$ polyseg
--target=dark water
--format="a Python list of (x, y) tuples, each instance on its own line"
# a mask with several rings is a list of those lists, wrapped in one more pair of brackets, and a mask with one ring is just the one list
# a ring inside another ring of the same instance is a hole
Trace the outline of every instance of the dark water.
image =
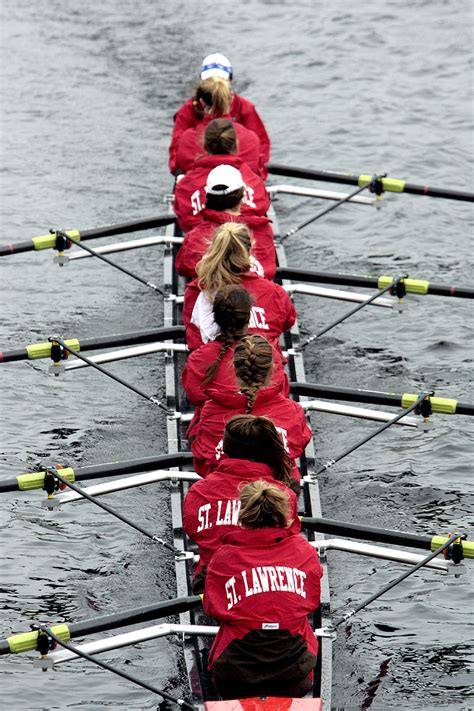
[[(244, 2), (93, 2), (4, 0), (2, 8), (2, 243), (30, 238), (53, 227), (91, 227), (160, 213), (171, 182), (165, 165), (173, 112), (187, 94), (203, 55), (220, 49), (233, 60), (237, 90), (256, 102), (272, 138), (274, 162), (355, 173), (383, 171), (411, 182), (472, 190), (472, 9), (468, 0), (402, 3)], [(165, 553), (85, 504), (45, 515), (38, 492), (30, 495), (2, 495), (0, 503), (2, 534), (1, 635), (25, 629), (29, 620), (73, 620), (173, 596), (172, 562)], [(472, 572), (458, 581), (428, 572), (414, 576), (359, 615), (339, 637), (335, 654), (334, 706), (340, 709), (466, 709), (474, 704), (468, 699), (472, 657), (469, 596)], [(53, 382), (43, 363), (3, 365), (1, 475), (9, 477), (47, 461), (87, 464), (166, 451), (165, 421), (159, 411), (97, 374), (78, 372)], [(391, 430), (339, 464), (321, 483), (325, 516), (420, 532), (466, 530), (472, 525), (473, 426), (466, 417), (436, 417), (436, 428), (427, 434)], [(411, 297), (406, 313), (364, 312), (308, 349), (308, 374), (313, 381), (403, 392), (431, 385), (440, 394), (472, 402), (472, 309), (462, 300)], [(382, 210), (347, 206), (290, 239), (287, 248), (289, 264), (357, 273), (400, 273), (452, 284), (472, 284), (472, 206), (422, 197), (389, 195)], [(2, 258), (2, 348), (43, 340), (51, 334), (86, 336), (144, 328), (163, 323), (160, 298), (104, 265), (81, 262), (59, 270), (49, 252)], [(33, 669), (30, 658), (1, 658), (3, 704), (7, 709), (155, 708), (156, 699), (88, 665), (69, 664), (51, 676)], [(356, 604), (400, 573), (401, 566), (333, 553), (331, 571), (334, 609)], [(178, 690), (176, 645), (162, 640), (112, 654), (109, 659), (170, 692)], [(112, 495), (109, 503), (161, 535), (170, 535), (167, 496), (157, 488)], [(372, 426), (324, 414), (312, 417), (322, 461), (368, 432)], [(150, 394), (163, 392), (163, 363), (160, 355), (113, 366), (113, 370)], [(347, 306), (301, 297), (297, 301), (303, 331), (310, 334), (345, 311)], [(277, 204), (283, 228), (295, 227), (324, 206), (302, 198), (282, 197)], [(160, 247), (114, 257), (148, 278), (160, 275)]]

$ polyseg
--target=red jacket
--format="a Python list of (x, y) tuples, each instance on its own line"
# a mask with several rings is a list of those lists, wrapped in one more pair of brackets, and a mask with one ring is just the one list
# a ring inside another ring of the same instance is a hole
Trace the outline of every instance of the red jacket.
[[(203, 406), (199, 422), (192, 434), (196, 435), (191, 447), (193, 453), (195, 470), (202, 476), (208, 475), (222, 456), (222, 440), (227, 421), (234, 415), (247, 413), (247, 398), (244, 394), (210, 387), (207, 391), (209, 398)], [(286, 450), (293, 460), (299, 457), (312, 437), (312, 433), (307, 423), (304, 411), (299, 403), (287, 398), (281, 393), (281, 385), (270, 384), (257, 392), (251, 414), (257, 416), (265, 416), (271, 419), (279, 432)]]
[(179, 275), (194, 279), (196, 275), (195, 266), (203, 256), (212, 240), (215, 230), (221, 225), (227, 222), (242, 223), (246, 224), (251, 231), (253, 240), (251, 254), (261, 263), (266, 278), (271, 279), (276, 275), (276, 257), (271, 220), (267, 217), (247, 212), (239, 215), (235, 215), (220, 211), (211, 210), (204, 208), (201, 213), (202, 218), (198, 224), (186, 234), (183, 243), (176, 256), (175, 266)]
[(261, 479), (279, 485), (290, 497), (290, 511), (293, 522), (291, 528), (297, 534), (301, 529), (301, 522), (298, 517), (296, 496), (293, 491), (274, 479), (272, 468), (266, 464), (231, 458), (224, 455), (218, 465), (206, 479), (194, 483), (188, 491), (184, 501), (183, 516), (183, 526), (186, 533), (199, 547), (200, 560), (194, 574), (199, 573), (208, 563), (219, 546), (221, 536), (238, 527), (238, 515), (240, 508), (240, 492), (242, 484)]
[[(208, 565), (203, 603), (206, 613), (220, 622), (220, 628), (210, 652), (209, 669), (213, 666), (222, 654), (238, 640), (242, 640), (254, 630), (266, 632), (270, 641), (275, 630), (288, 630), (291, 635), (301, 635), (309, 651), (316, 655), (318, 647), (317, 640), (312, 631), (307, 616), (319, 606), (322, 569), (315, 549), (299, 534), (293, 534), (290, 530), (277, 528), (241, 529), (223, 535), (221, 546)], [(256, 649), (255, 656), (261, 651)]]
[[(176, 157), (176, 162), (177, 170), (185, 173), (193, 168), (195, 160), (207, 155), (204, 146), (204, 135), (207, 125), (215, 117), (207, 115), (200, 123), (197, 127), (188, 129), (182, 134), (177, 148)], [(233, 123), (236, 133), (238, 144), (238, 150), (237, 154), (252, 170), (263, 178), (260, 161), (260, 142), (255, 132), (238, 123)]]
[(174, 209), (179, 225), (184, 232), (188, 231), (201, 222), (202, 218), (201, 212), (206, 202), (206, 194), (204, 188), (206, 184), (208, 173), (217, 166), (223, 164), (231, 165), (241, 172), (245, 185), (245, 191), (243, 201), (241, 205), (241, 212), (260, 215), (266, 215), (270, 205), (270, 197), (261, 178), (237, 155), (205, 155), (195, 161), (194, 165), (175, 186), (174, 201)]
[[(291, 329), (296, 319), (296, 310), (288, 294), (280, 285), (258, 276), (253, 272), (247, 272), (241, 276), (241, 285), (253, 296), (254, 300), (248, 332), (257, 333), (266, 338), (279, 348), (278, 339), (281, 333)], [(193, 308), (200, 291), (196, 278), (186, 286), (184, 298), (182, 319), (186, 329), (186, 342), (190, 350), (194, 350), (203, 344), (198, 327), (191, 323)]]
[[(221, 341), (215, 340), (203, 345), (189, 354), (184, 368), (181, 375), (181, 380), (189, 401), (196, 406), (202, 406), (209, 397), (204, 391), (210, 388), (221, 390), (225, 389), (235, 393), (238, 389), (233, 364), (233, 355), (237, 341), (227, 350), (216, 371), (214, 378), (208, 383), (203, 386), (202, 381), (208, 365), (215, 361), (220, 351)], [(282, 391), (287, 397), (289, 393), (288, 376), (284, 370), (281, 353), (274, 348), (272, 382), (282, 387)]]
[[(270, 155), (270, 141), (264, 125), (253, 104), (248, 100), (237, 94), (232, 94), (232, 100), (230, 110), (230, 117), (236, 122), (255, 132), (259, 139), (260, 143), (261, 160), (260, 161), (262, 166), (268, 163)], [(169, 148), (169, 164), (170, 172), (174, 174), (177, 168), (176, 157), (177, 148), (182, 135), (187, 129), (192, 128), (198, 125), (202, 119), (195, 111), (193, 105), (193, 99), (189, 98), (176, 113), (174, 117), (174, 123), (171, 141)], [(261, 178), (266, 179), (266, 174)]]

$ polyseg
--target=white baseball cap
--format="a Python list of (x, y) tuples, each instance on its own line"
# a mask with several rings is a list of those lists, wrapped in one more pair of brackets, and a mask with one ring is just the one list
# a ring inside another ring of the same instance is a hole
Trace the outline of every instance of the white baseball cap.
[(210, 77), (216, 76), (228, 79), (232, 79), (233, 70), (230, 61), (223, 55), (219, 53), (215, 53), (206, 56), (202, 63), (201, 72), (201, 79), (206, 79)]
[(221, 164), (210, 171), (208, 175), (205, 190), (206, 194), (217, 195), (226, 195), (235, 191), (244, 186), (244, 182), (240, 171), (234, 167), (226, 164)]

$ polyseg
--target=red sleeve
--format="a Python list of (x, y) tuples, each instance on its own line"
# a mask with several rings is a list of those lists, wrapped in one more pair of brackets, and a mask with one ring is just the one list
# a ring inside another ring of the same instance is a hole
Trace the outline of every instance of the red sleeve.
[(198, 123), (194, 113), (192, 99), (188, 99), (176, 113), (174, 117), (174, 123), (171, 140), (169, 148), (169, 168), (171, 173), (174, 174), (177, 168), (176, 158), (178, 146), (183, 133), (189, 128), (193, 127)]
[(288, 294), (280, 285), (276, 284), (277, 289), (275, 294), (282, 320), (282, 332), (290, 330), (296, 321), (297, 313), (294, 305)]
[[(177, 271), (181, 276), (185, 276), (192, 279), (196, 279), (196, 266), (206, 251), (211, 241), (211, 237), (215, 229), (215, 224), (202, 221), (195, 227), (186, 234), (182, 244), (176, 256), (175, 267)], [(183, 319), (186, 326), (187, 324), (186, 318), (191, 319), (192, 311), (197, 295), (196, 293), (189, 315), (184, 313), (185, 308), (183, 305)], [(186, 302), (186, 292), (185, 294), (185, 304)]]
[(194, 306), (200, 292), (197, 279), (195, 279), (187, 285), (185, 290), (183, 306), (182, 317), (186, 332), (185, 338), (188, 348), (192, 351), (203, 345), (203, 342), (200, 335), (200, 331), (195, 325), (191, 323), (191, 319)]
[(202, 216), (200, 215), (205, 203), (205, 194), (191, 177), (191, 173), (187, 173), (182, 179), (177, 182), (175, 188), (173, 208), (176, 215), (178, 224), (184, 232), (191, 230), (192, 228), (202, 222)]
[(189, 401), (194, 405), (202, 405), (207, 399), (201, 383), (203, 376), (201, 360), (196, 358), (196, 352), (193, 352), (188, 358), (185, 366), (182, 372), (181, 379), (183, 387), (185, 390)]
[[(270, 140), (263, 122), (253, 104), (246, 99), (240, 96), (236, 96), (239, 102), (239, 112), (240, 122), (247, 128), (254, 131), (260, 140), (260, 154), (261, 160), (260, 175), (263, 168), (269, 161), (270, 157)], [(268, 172), (264, 169), (264, 174), (261, 178), (265, 179)]]

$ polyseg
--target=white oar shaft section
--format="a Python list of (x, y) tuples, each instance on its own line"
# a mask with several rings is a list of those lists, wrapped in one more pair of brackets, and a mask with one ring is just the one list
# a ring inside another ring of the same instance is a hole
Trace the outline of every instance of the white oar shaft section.
[[(361, 303), (367, 301), (367, 295), (348, 291), (333, 289), (306, 284), (295, 283), (291, 284), (284, 284), (283, 287), (288, 293), (297, 293), (344, 301)], [(394, 302), (388, 298), (382, 297), (378, 297), (371, 302), (368, 306), (376, 306), (388, 308), (393, 308)]]
[[(218, 626), (171, 624), (164, 623), (145, 628), (78, 645), (76, 645), (79, 650), (91, 655), (97, 654), (145, 642), (154, 639), (175, 634), (189, 636), (215, 636), (218, 630)], [(49, 668), (70, 661), (80, 659), (79, 655), (67, 650), (51, 652), (45, 659), (35, 660), (35, 666), (42, 668)]]
[[(335, 538), (331, 539), (312, 541), (311, 545), (320, 551), (327, 550), (336, 550), (376, 558), (412, 565), (416, 564), (423, 560), (426, 556), (424, 555), (358, 542)], [(451, 561), (442, 559), (434, 559), (425, 565), (425, 567), (447, 572), (455, 565)]]
[[(347, 197), (347, 194), (335, 191), (322, 190), (290, 185), (286, 184), (271, 186), (267, 187), (267, 189), (271, 196), (278, 194), (287, 194), (296, 195), (304, 197), (311, 197), (336, 201), (339, 201)], [(346, 202), (348, 202), (366, 205), (372, 205), (377, 201), (374, 199), (366, 196), (356, 195)]]
[[(95, 363), (107, 363), (159, 352), (187, 352), (189, 348), (184, 344), (167, 343), (159, 342), (149, 344), (141, 345), (97, 355), (93, 356), (89, 356), (89, 360)], [(90, 367), (88, 363), (78, 359), (65, 363), (65, 370), (72, 370), (86, 367)]]
[[(308, 401), (301, 401), (300, 404), (305, 411), (311, 410), (333, 414), (380, 422), (387, 422), (393, 419), (394, 415), (386, 412), (345, 405), (336, 404), (318, 400), (312, 400)], [(406, 416), (394, 423), (397, 425), (416, 427), (420, 424), (421, 420), (410, 416)]]
[[(98, 247), (93, 250), (99, 254), (108, 254), (132, 250), (162, 244), (182, 244), (184, 238), (178, 237), (169, 237), (162, 235), (158, 235), (139, 239)], [(72, 252), (69, 256), (69, 261), (73, 261), (92, 257), (92, 254), (81, 250)]]
[[(175, 470), (154, 470), (152, 471), (99, 484), (83, 488), (84, 492), (92, 496), (99, 496), (111, 493), (158, 482), (165, 481), (177, 482), (178, 481), (197, 481), (201, 479), (199, 475), (193, 472), (182, 472)], [(84, 499), (78, 492), (71, 491), (55, 496), (54, 499), (56, 506)], [(49, 502), (45, 501), (45, 505)]]

